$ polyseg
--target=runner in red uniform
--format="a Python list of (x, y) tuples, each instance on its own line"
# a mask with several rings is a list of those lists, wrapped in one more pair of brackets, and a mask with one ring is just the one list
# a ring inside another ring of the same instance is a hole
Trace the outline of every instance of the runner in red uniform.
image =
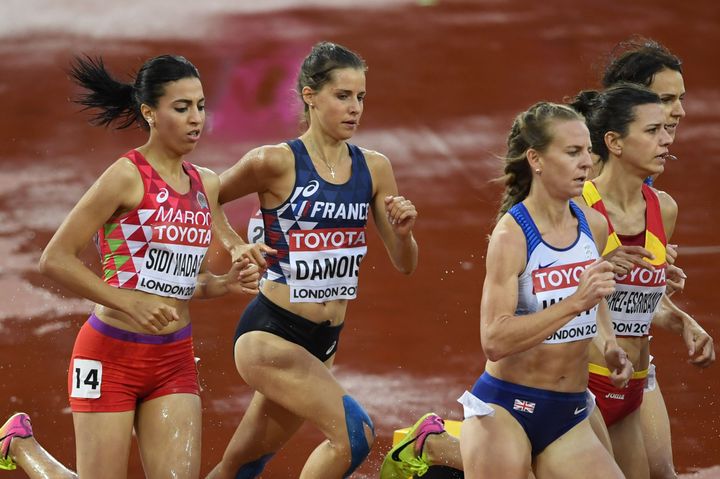
[[(230, 292), (257, 293), (258, 270), (247, 259), (233, 264), (228, 274), (218, 277), (203, 270), (204, 259), (211, 238), (212, 214), (218, 207), (219, 176), (184, 160), (200, 139), (205, 119), (205, 100), (197, 69), (183, 57), (165, 55), (149, 59), (136, 74), (134, 84), (124, 84), (111, 77), (100, 59), (78, 59), (71, 70), (74, 80), (86, 90), (79, 103), (98, 110), (93, 123), (123, 128), (138, 124), (149, 132), (149, 141), (114, 162), (73, 208), (47, 246), (40, 261), (41, 271), (66, 287), (98, 304), (77, 337), (67, 377), (76, 438), (77, 466), (80, 478), (125, 479), (134, 428), (147, 478), (198, 478), (200, 463), (201, 406), (193, 350), (188, 299), (218, 296)], [(32, 439), (29, 424), (20, 417), (2, 442), (4, 457), (15, 460), (32, 477), (75, 477), (74, 473), (60, 465)], [(77, 256), (95, 235), (101, 256), (103, 278), (98, 278)]]
[(677, 205), (669, 195), (659, 195), (642, 182), (645, 178), (662, 173), (672, 138), (665, 128), (666, 118), (659, 96), (646, 88), (633, 83), (620, 83), (600, 92), (581, 92), (572, 104), (584, 114), (593, 140), (593, 150), (600, 158), (603, 164), (600, 175), (584, 186), (583, 197), (587, 204), (604, 214), (608, 220), (610, 237), (603, 255), (610, 258), (623, 247), (643, 247), (648, 253), (643, 266), (634, 262), (624, 266), (615, 262), (616, 291), (608, 299), (615, 332), (619, 343), (627, 352), (636, 372), (629, 388), (616, 388), (607, 383), (605, 366), (598, 350), (590, 349), (590, 388), (597, 397), (599, 407), (607, 424), (616, 460), (627, 477), (649, 477), (648, 461), (643, 442), (639, 410), (649, 368), (649, 327), (666, 288), (666, 245), (674, 230), (677, 214)]
[[(666, 130), (675, 139), (679, 124), (686, 114), (683, 104), (685, 89), (682, 61), (664, 46), (652, 39), (634, 38), (620, 44), (613, 50), (613, 54), (603, 74), (602, 82), (605, 88), (623, 80), (644, 85), (660, 96), (666, 116)], [(651, 362), (649, 367), (648, 381), (640, 408), (642, 431), (652, 479), (672, 479), (677, 477), (673, 459), (669, 416), (655, 371), (655, 365)], [(684, 273), (670, 264), (667, 277), (667, 295), (663, 298), (652, 323), (680, 334), (686, 343), (691, 363), (701, 368), (709, 367), (715, 360), (714, 341), (695, 319), (672, 303), (667, 296), (684, 287)], [(675, 259), (668, 254), (668, 264)], [(666, 195), (661, 190), (657, 195)]]

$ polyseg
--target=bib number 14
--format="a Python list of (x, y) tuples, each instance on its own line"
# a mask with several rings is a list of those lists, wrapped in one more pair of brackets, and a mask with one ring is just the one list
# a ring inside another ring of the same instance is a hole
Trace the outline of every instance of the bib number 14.
[(102, 364), (100, 361), (76, 358), (73, 362), (73, 366), (72, 388), (71, 397), (79, 398), (95, 399), (101, 397), (102, 369)]

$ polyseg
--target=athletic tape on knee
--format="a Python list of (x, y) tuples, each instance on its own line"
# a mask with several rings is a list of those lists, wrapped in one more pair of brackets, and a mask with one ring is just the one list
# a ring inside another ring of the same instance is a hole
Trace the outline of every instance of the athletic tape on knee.
[(364, 426), (367, 425), (371, 430), (374, 436), (374, 427), (370, 418), (362, 406), (348, 395), (342, 397), (345, 411), (346, 424), (348, 432), (351, 452), (351, 464), (344, 477), (350, 476), (354, 471), (364, 460), (368, 455), (370, 451), (370, 447), (367, 441), (365, 434)]
[(235, 479), (253, 479), (259, 477), (265, 466), (268, 461), (273, 457), (274, 453), (269, 453), (252, 462), (246, 464), (241, 467), (237, 472)]

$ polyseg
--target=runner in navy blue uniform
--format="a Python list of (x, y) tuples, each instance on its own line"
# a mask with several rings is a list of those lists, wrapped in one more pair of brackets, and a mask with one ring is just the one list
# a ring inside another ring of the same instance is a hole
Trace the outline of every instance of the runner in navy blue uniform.
[[(255, 192), (259, 195), (265, 230), (265, 244), (274, 251), (267, 255), (267, 268), (259, 296), (248, 305), (238, 325), (235, 337), (235, 362), (241, 377), (256, 392), (223, 457), (208, 477), (241, 479), (258, 477), (268, 461), (306, 421), (317, 427), (327, 437), (311, 454), (301, 472), (289, 475), (315, 479), (347, 477), (365, 460), (374, 440), (373, 423), (361, 405), (339, 384), (330, 371), (338, 346), (349, 300), (357, 296), (359, 267), (366, 252), (366, 225), (370, 212), (395, 269), (409, 275), (417, 265), (417, 246), (411, 232), (417, 216), (413, 203), (399, 195), (390, 163), (384, 155), (347, 143), (360, 124), (365, 98), (365, 63), (357, 54), (339, 45), (325, 42), (317, 44), (305, 59), (298, 78), (297, 91), (302, 100), (309, 129), (297, 139), (281, 144), (256, 148), (221, 175), (221, 204)], [(226, 225), (217, 232), (235, 259), (241, 256), (248, 246)]]

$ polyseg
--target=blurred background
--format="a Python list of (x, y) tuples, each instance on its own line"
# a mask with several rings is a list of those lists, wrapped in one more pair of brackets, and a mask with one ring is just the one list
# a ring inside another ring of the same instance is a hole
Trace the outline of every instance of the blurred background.
[[(720, 337), (720, 323), (713, 292), (720, 256), (715, 198), (720, 164), (720, 57), (720, 5), (715, 0), (606, 2), (567, 0), (548, 1), (350, 0), (177, 0), (102, 2), (91, 0), (1, 0), (0, 13), (0, 223), (0, 416), (20, 410), (30, 413), (38, 439), (64, 463), (74, 466), (74, 438), (66, 391), (66, 372), (74, 337), (93, 306), (38, 275), (35, 265), (44, 246), (75, 202), (110, 162), (147, 139), (140, 130), (114, 131), (91, 127), (71, 99), (77, 92), (65, 73), (74, 54), (102, 55), (109, 68), (124, 81), (148, 58), (163, 53), (183, 54), (199, 67), (207, 100), (208, 122), (204, 137), (189, 159), (222, 173), (252, 147), (293, 138), (300, 133), (300, 105), (293, 90), (299, 63), (318, 40), (334, 40), (360, 53), (368, 63), (366, 110), (354, 143), (383, 152), (391, 159), (401, 193), (414, 201), (420, 213), (415, 232), (421, 250), (418, 271), (408, 278), (394, 271), (374, 230), (360, 283), (360, 295), (350, 308), (334, 370), (343, 385), (366, 407), (375, 422), (378, 439), (369, 458), (353, 477), (375, 478), (394, 429), (412, 424), (419, 415), (432, 410), (450, 419), (461, 419), (462, 409), (454, 400), (475, 381), (485, 365), (479, 339), (479, 308), (487, 236), (498, 207), (500, 187), (490, 181), (500, 175), (500, 156), (513, 116), (538, 100), (559, 101), (583, 88), (596, 87), (608, 54), (618, 42), (637, 33), (661, 41), (684, 60), (687, 118), (682, 121), (672, 153), (679, 158), (656, 183), (679, 202), (680, 214), (673, 242), (680, 244), (680, 263), (690, 278), (677, 302), (698, 319), (715, 338)], [(720, 477), (720, 364), (702, 372), (688, 364), (681, 337), (656, 329), (651, 347), (671, 418), (676, 467), (687, 475), (701, 470), (704, 477)], [(203, 474), (218, 461), (251, 396), (233, 367), (231, 337), (247, 297), (226, 298), (193, 304), (195, 342), (203, 389)], [(308, 425), (269, 463), (263, 478), (296, 478), (307, 456), (323, 437)], [(225, 208), (233, 223), (243, 233), (258, 201), (249, 197)], [(212, 255), (212, 269), (223, 272), (229, 258), (216, 247)], [(138, 456), (133, 451), (129, 477), (143, 477)], [(96, 269), (97, 253), (89, 246), (83, 257)]]

